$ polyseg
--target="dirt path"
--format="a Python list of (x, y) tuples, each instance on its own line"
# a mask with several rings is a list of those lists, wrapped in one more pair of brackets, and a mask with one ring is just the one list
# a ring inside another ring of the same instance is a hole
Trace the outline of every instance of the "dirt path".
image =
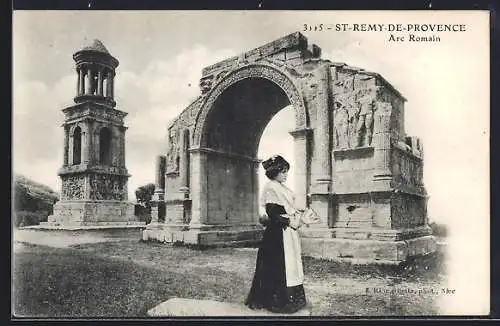
[(139, 240), (139, 231), (135, 230), (130, 230), (127, 232), (122, 232), (122, 234), (114, 235), (112, 233), (102, 232), (62, 231), (48, 231), (28, 229), (13, 229), (13, 243), (27, 243), (37, 245), (42, 245), (57, 248), (66, 248), (77, 245), (86, 244), (105, 242), (119, 241), (136, 236)]

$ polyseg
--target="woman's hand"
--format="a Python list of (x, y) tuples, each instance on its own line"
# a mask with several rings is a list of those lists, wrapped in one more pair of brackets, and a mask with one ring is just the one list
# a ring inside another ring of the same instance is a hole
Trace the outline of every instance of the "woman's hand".
[(297, 230), (298, 229), (302, 226), (302, 222), (299, 220), (293, 220), (295, 221), (290, 221), (290, 225), (293, 229)]

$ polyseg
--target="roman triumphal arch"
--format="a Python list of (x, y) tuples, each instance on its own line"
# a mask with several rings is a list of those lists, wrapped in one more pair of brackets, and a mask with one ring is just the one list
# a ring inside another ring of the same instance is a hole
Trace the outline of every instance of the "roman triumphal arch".
[(379, 74), (321, 58), (321, 48), (312, 44), (300, 33), (294, 33), (240, 55), (204, 68), (200, 82), (201, 94), (169, 125), (167, 133), (168, 144), (164, 154), (157, 157), (156, 188), (153, 200), (152, 221), (143, 233), (143, 239), (203, 245), (220, 245), (234, 243), (251, 243), (260, 241), (262, 229), (258, 222), (258, 172), (260, 161), (257, 155), (258, 145), (265, 127), (276, 113), (290, 104), (295, 112), (295, 128), (289, 132), (294, 138), (296, 194), (299, 205), (313, 207), (322, 218), (322, 223), (302, 229), (303, 252), (307, 255), (333, 259), (353, 259), (397, 263), (415, 255), (426, 254), (435, 250), (435, 240), (430, 234), (426, 213), (427, 197), (423, 181), (423, 148), (420, 139), (406, 135), (404, 129), (404, 97)]

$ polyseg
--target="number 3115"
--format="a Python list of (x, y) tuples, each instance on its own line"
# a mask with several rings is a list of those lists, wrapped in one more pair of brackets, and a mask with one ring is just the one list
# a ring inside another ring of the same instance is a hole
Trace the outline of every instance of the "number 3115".
[(304, 24), (303, 27), (304, 27), (303, 31), (323, 31), (323, 24), (314, 25)]

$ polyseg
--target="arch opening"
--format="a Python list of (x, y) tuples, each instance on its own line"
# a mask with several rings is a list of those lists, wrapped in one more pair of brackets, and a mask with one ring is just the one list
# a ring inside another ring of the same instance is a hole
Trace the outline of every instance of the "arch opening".
[(100, 146), (99, 151), (99, 159), (100, 157), (99, 163), (103, 165), (111, 165), (111, 139), (112, 137), (110, 129), (106, 127), (105, 127), (100, 130), (99, 135), (99, 142)]
[[(286, 107), (290, 107), (293, 113), (290, 100), (282, 88), (272, 81), (259, 77), (252, 77), (238, 81), (230, 86), (218, 97), (206, 118), (201, 141), (202, 147), (207, 151), (206, 160), (207, 174), (206, 178), (207, 192), (207, 224), (253, 224), (257, 223), (259, 215), (258, 209), (260, 162), (258, 155), (260, 141), (266, 127), (276, 114)], [(290, 125), (289, 120), (286, 125)]]
[(219, 96), (207, 117), (202, 145), (207, 148), (224, 152), (242, 155), (253, 158), (257, 158), (258, 145), (262, 134), (266, 126), (279, 111), (291, 103), (285, 92), (274, 82), (264, 78), (253, 77), (242, 80), (230, 86)]
[(80, 127), (76, 127), (73, 133), (73, 157), (72, 164), (75, 165), (81, 164), (82, 152), (82, 132)]
[[(290, 189), (295, 190), (296, 186), (295, 185), (296, 180), (295, 175), (296, 165), (295, 160), (294, 137), (289, 133), (295, 126), (295, 120), (293, 108), (292, 106), (287, 106), (279, 111), (266, 126), (259, 143), (258, 150), (258, 159), (265, 160), (271, 156), (277, 154), (283, 156), (290, 164), (290, 168), (286, 184)], [(268, 179), (265, 175), (265, 171), (261, 164), (259, 166), (259, 195), (261, 192), (263, 187), (268, 180)]]

